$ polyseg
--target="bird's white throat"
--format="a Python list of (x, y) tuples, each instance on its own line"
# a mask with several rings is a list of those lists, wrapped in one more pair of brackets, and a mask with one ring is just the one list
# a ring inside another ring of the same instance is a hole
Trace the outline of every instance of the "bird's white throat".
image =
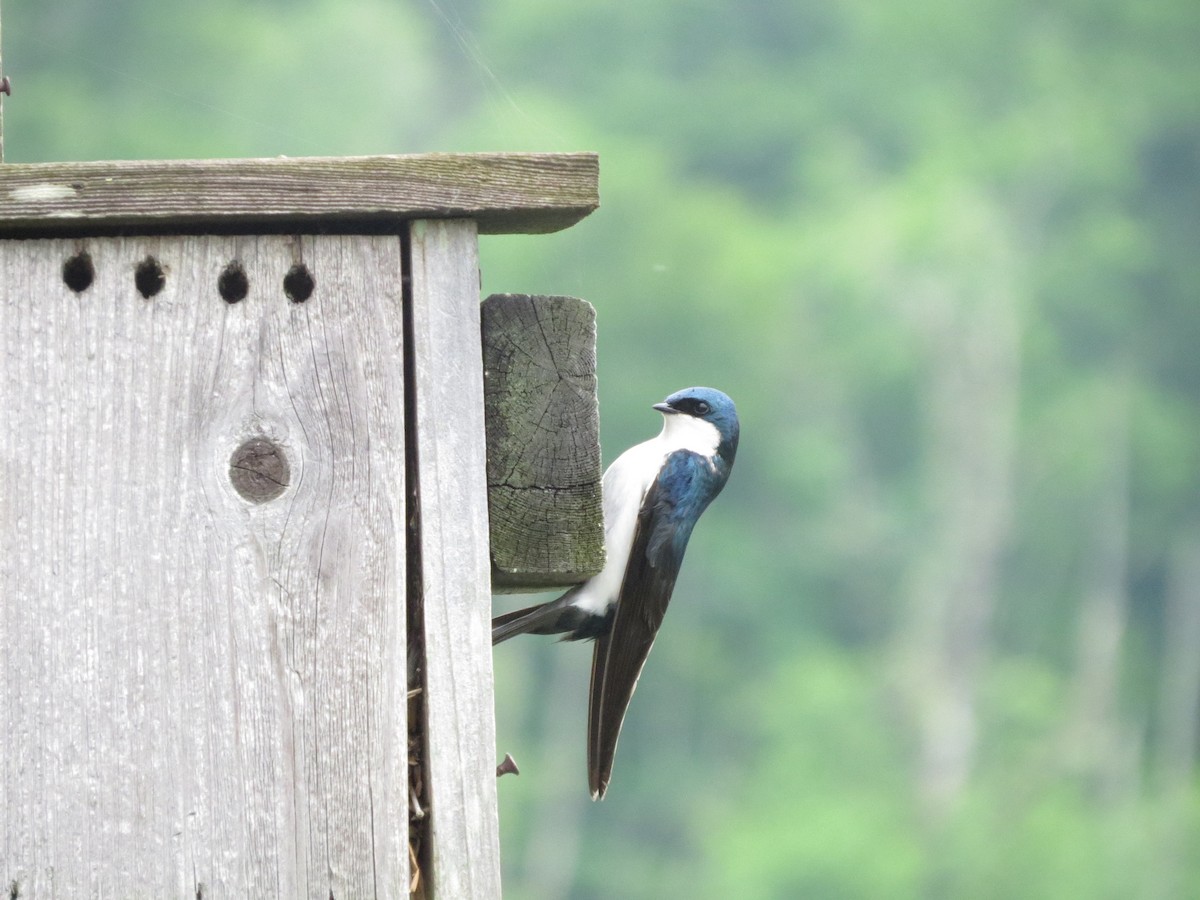
[(666, 452), (670, 453), (679, 450), (689, 450), (708, 457), (715, 455), (720, 442), (720, 433), (716, 427), (707, 421), (685, 414), (664, 414), (664, 427), (658, 439), (666, 445)]

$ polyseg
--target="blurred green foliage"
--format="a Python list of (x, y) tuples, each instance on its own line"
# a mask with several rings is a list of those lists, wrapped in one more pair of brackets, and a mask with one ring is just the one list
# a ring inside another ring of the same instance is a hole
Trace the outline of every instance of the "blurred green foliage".
[(597, 305), (605, 458), (657, 429), (650, 403), (689, 383), (721, 386), (738, 400), (745, 433), (734, 479), (697, 530), (671, 612), (628, 719), (608, 800), (588, 802), (583, 762), (588, 648), (527, 639), (497, 651), (499, 751), (513, 751), (525, 774), (499, 782), (509, 897), (1166, 898), (1200, 897), (1200, 791), (1196, 780), (1200, 503), (1200, 6), (1190, 0), (917, 2), (565, 3), (554, 0), (219, 0), (206, 4), (5, 0), (3, 57), (15, 89), (4, 110), (9, 161), (491, 150), (599, 150), (603, 209), (557, 236), (484, 239), (484, 291), (576, 293)]

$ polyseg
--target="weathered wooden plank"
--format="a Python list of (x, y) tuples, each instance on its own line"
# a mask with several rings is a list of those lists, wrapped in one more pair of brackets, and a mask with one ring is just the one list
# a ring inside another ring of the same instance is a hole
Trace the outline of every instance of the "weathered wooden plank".
[(491, 295), (482, 305), (484, 397), (488, 428), (488, 495), (493, 591), (526, 591), (577, 584), (599, 571), (605, 559), (595, 349), (595, 310), (588, 302), (568, 296)]
[[(0, 242), (0, 629), (5, 645), (0, 667), (0, 884), (18, 884), (20, 896), (399, 897), (407, 891), (405, 674), (405, 528), (401, 249), (397, 237), (205, 237)], [(246, 500), (244, 470), (271, 455), (236, 453), (251, 438), (274, 444), (289, 468), (266, 467), (285, 486), (274, 499)], [(240, 260), (248, 291), (243, 301), (228, 304), (217, 291), (221, 273), (232, 259)], [(82, 248), (90, 255), (92, 283), (78, 293), (64, 284), (64, 262)], [(284, 274), (301, 263), (316, 282), (306, 303), (285, 297)], [(142, 297), (158, 281), (136, 271), (148, 257), (160, 263), (161, 290)]]
[(325, 158), (297, 158), (13, 164), (0, 169), (0, 237), (213, 232), (248, 234), (271, 232), (399, 233), (402, 222), (422, 218), (473, 217), (483, 233), (538, 233), (566, 229), (598, 206), (598, 157), (593, 153), (568, 154), (442, 154)]
[(476, 224), (463, 221), (419, 221), (411, 225), (411, 309), (418, 472), (420, 550), (423, 603), (428, 765), (430, 798), (432, 888), (436, 897), (484, 900), (501, 896), (495, 777), (495, 746), (491, 641), (483, 386), (480, 338)]

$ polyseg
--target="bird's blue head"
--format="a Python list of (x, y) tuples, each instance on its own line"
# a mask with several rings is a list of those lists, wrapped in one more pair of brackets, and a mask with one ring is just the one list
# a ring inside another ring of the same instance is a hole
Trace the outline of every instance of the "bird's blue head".
[(740, 427), (735, 405), (731, 398), (719, 390), (706, 387), (691, 387), (673, 393), (654, 407), (665, 415), (669, 420), (676, 415), (688, 416), (715, 427), (719, 438), (716, 450), (728, 465), (733, 463), (738, 444)]

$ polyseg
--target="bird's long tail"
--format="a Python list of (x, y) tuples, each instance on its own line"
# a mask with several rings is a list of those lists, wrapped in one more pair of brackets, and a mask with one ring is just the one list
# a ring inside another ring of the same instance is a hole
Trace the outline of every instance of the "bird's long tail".
[(560, 621), (566, 606), (565, 602), (568, 595), (549, 602), (503, 614), (492, 619), (492, 644), (497, 644), (514, 636), (525, 633), (552, 634), (568, 630), (570, 626), (564, 627)]

